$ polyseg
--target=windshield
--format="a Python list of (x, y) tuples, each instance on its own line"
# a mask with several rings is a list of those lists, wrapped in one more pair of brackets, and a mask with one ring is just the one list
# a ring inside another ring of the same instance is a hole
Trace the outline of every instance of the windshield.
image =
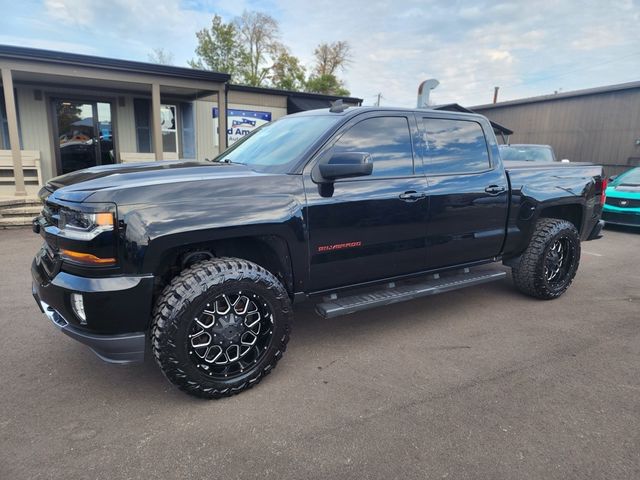
[(342, 117), (334, 115), (314, 115), (312, 116), (285, 117), (260, 128), (218, 156), (214, 161), (239, 163), (247, 165), (256, 171), (274, 173), (286, 173), (321, 136), (331, 126), (335, 124)]
[(518, 161), (534, 161), (553, 162), (554, 160), (551, 149), (547, 147), (533, 146), (501, 146), (500, 149), (501, 156), (503, 160)]
[(632, 186), (640, 186), (640, 168), (635, 168), (621, 175), (615, 179), (612, 183), (613, 186), (625, 185)]

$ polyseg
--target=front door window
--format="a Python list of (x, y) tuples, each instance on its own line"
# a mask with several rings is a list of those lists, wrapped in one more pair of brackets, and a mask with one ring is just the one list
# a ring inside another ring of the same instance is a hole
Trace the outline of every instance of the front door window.
[(103, 102), (87, 102), (67, 100), (54, 100), (54, 106), (56, 117), (58, 137), (57, 142), (60, 162), (59, 169), (62, 174), (98, 165), (115, 163), (112, 124), (111, 104)]

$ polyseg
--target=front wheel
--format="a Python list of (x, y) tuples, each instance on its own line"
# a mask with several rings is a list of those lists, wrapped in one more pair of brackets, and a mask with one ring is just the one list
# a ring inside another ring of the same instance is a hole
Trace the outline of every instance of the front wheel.
[(516, 264), (512, 268), (512, 275), (516, 287), (525, 294), (542, 299), (553, 299), (559, 297), (568, 289), (576, 274), (579, 264), (581, 248), (579, 235), (577, 230), (573, 224), (565, 220), (545, 218), (540, 219), (537, 223), (529, 245)]
[(168, 285), (156, 302), (152, 330), (153, 353), (165, 376), (182, 390), (197, 397), (218, 398), (233, 395), (253, 386), (272, 370), (285, 351), (291, 326), (292, 316), (290, 301), (285, 289), (274, 275), (254, 263), (234, 258), (220, 258), (199, 263), (185, 270)]

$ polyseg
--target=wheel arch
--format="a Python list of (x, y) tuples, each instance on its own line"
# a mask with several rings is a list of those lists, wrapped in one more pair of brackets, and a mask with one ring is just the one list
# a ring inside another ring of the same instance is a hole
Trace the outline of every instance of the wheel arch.
[(289, 247), (286, 240), (280, 236), (274, 235), (253, 235), (224, 238), (185, 245), (174, 245), (163, 252), (154, 270), (156, 281), (155, 295), (158, 295), (169, 282), (184, 269), (200, 261), (213, 258), (232, 257), (243, 259), (257, 264), (269, 271), (281, 281), (288, 293), (292, 297), (295, 290), (293, 265)]
[(581, 234), (584, 221), (584, 206), (578, 203), (569, 203), (557, 205), (547, 206), (542, 208), (538, 216), (538, 219), (547, 218), (565, 220), (573, 224), (576, 228), (579, 234)]

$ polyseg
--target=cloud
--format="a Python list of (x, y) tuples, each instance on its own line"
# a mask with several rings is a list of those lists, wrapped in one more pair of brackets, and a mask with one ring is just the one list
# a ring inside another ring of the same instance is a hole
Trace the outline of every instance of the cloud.
[(44, 5), (47, 15), (53, 20), (61, 23), (65, 25), (87, 27), (91, 25), (95, 22), (95, 10), (92, 5), (88, 2), (73, 0), (45, 0)]
[(90, 45), (79, 43), (51, 40), (39, 38), (29, 38), (0, 34), (0, 44), (4, 44), (17, 45), (26, 47), (62, 51), (68, 51), (92, 55), (99, 55), (100, 53), (97, 49)]
[(353, 95), (363, 97), (370, 105), (381, 91), (384, 104), (411, 106), (415, 104), (418, 85), (427, 78), (437, 78), (441, 84), (433, 93), (434, 100), (441, 103), (456, 101), (468, 105), (491, 101), (494, 86), (501, 86), (500, 98), (504, 100), (527, 96), (640, 79), (640, 44), (639, 40), (640, 6), (632, 0), (593, 1), (569, 0), (530, 0), (526, 2), (467, 0), (446, 3), (436, 0), (317, 0), (311, 3), (298, 0), (241, 0), (230, 2), (213, 0), (44, 0), (44, 9), (38, 0), (24, 0), (12, 4), (11, 13), (0, 18), (0, 41), (46, 48), (76, 51), (120, 58), (144, 60), (153, 48), (162, 48), (173, 53), (176, 63), (184, 65), (192, 56), (196, 45), (195, 32), (208, 25), (213, 14), (217, 13), (229, 20), (246, 8), (265, 11), (279, 20), (284, 41), (306, 66), (311, 66), (313, 49), (322, 41), (346, 40), (352, 45), (353, 61), (343, 76)]
[[(328, 39), (347, 39), (354, 48), (354, 62), (346, 74), (347, 84), (354, 95), (362, 96), (370, 104), (381, 91), (387, 103), (405, 106), (415, 105), (418, 83), (427, 78), (437, 78), (441, 84), (433, 93), (433, 98), (440, 103), (455, 101), (469, 105), (491, 101), (494, 86), (501, 86), (501, 99), (549, 93), (563, 86), (565, 90), (632, 80), (640, 76), (640, 54), (635, 62), (616, 62), (615, 59), (635, 51), (640, 53), (637, 30), (639, 7), (629, 2), (593, 2), (532, 0), (527, 3), (468, 1), (446, 3), (420, 0), (405, 0), (401, 2), (368, 2), (345, 0), (340, 2), (340, 20), (329, 14), (335, 4), (323, 0), (312, 9), (297, 0), (280, 0), (285, 38), (293, 44), (294, 53), (304, 56), (317, 41)], [(596, 64), (614, 59), (607, 70), (594, 68)], [(593, 42), (587, 43), (584, 38), (595, 32)], [(605, 35), (611, 26), (613, 34)]]

